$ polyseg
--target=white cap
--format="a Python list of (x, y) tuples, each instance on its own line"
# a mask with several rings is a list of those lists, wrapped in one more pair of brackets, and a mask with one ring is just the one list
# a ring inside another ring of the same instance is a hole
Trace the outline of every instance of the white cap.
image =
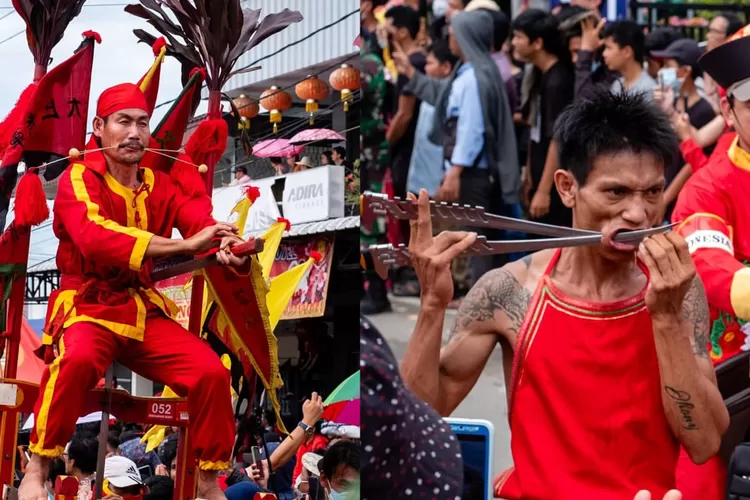
[(132, 460), (122, 456), (112, 456), (106, 459), (103, 477), (113, 486), (120, 488), (126, 488), (131, 486), (144, 484), (136, 465)]
[(727, 90), (727, 94), (732, 96), (739, 101), (744, 102), (750, 100), (750, 79), (745, 79), (730, 86)]

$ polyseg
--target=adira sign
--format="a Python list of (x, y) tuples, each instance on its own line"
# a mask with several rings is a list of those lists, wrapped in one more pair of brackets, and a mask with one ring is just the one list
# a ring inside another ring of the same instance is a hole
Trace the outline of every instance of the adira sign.
[(318, 221), (344, 216), (344, 167), (335, 166), (323, 166), (286, 176), (283, 197), (283, 215), (293, 224), (298, 223)]

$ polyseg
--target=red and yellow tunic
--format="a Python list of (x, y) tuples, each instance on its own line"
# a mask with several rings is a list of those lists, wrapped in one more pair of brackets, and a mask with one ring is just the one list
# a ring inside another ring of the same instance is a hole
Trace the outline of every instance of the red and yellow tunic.
[(673, 222), (679, 222), (678, 231), (687, 241), (695, 264), (706, 289), (709, 304), (712, 310), (712, 328), (709, 347), (712, 361), (717, 364), (739, 353), (745, 344), (747, 336), (745, 322), (750, 321), (750, 255), (750, 220), (747, 215), (750, 203), (750, 154), (740, 148), (736, 137), (725, 155), (713, 155), (710, 163), (691, 177), (681, 191), (672, 216)]
[(171, 317), (176, 313), (175, 305), (153, 288), (150, 277), (154, 262), (144, 256), (153, 235), (170, 238), (175, 227), (186, 238), (213, 224), (211, 199), (206, 195), (191, 198), (184, 195), (168, 175), (145, 168), (138, 170), (142, 185), (136, 190), (122, 186), (108, 171), (102, 153), (87, 153), (85, 161), (72, 164), (60, 178), (54, 209), (53, 230), (60, 242), (56, 260), (61, 274), (61, 287), (50, 298), (43, 344), (52, 345), (63, 329), (79, 322), (96, 323), (119, 335), (138, 340), (143, 340), (147, 310), (156, 307)]

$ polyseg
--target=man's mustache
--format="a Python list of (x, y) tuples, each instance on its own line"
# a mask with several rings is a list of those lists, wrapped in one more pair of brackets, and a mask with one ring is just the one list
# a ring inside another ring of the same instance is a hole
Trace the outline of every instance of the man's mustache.
[(131, 141), (133, 142), (128, 142), (120, 144), (117, 148), (126, 148), (130, 147), (142, 149), (145, 149), (145, 144), (144, 146), (141, 142)]

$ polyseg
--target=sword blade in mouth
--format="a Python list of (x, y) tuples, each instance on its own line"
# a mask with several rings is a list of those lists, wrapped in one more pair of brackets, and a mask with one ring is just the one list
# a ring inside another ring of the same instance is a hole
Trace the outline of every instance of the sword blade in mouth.
[(613, 238), (614, 241), (622, 243), (637, 244), (647, 237), (662, 233), (667, 231), (676, 225), (678, 223), (675, 223), (653, 228), (641, 230), (620, 230)]

